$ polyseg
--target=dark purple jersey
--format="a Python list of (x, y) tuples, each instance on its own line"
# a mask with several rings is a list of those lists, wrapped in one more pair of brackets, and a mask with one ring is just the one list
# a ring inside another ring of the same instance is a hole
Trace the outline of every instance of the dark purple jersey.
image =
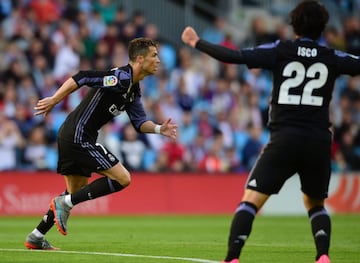
[(106, 71), (80, 71), (72, 77), (79, 86), (87, 86), (92, 88), (87, 93), (78, 106), (69, 114), (62, 127), (59, 136), (62, 139), (76, 143), (80, 143), (88, 141), (95, 142), (97, 138), (99, 129), (105, 124), (124, 111), (128, 114), (129, 118), (135, 129), (139, 131), (141, 124), (147, 121), (146, 114), (140, 99), (141, 98), (139, 83), (132, 84), (132, 69), (130, 65), (125, 66)]
[(279, 41), (252, 48), (248, 48), (235, 51), (231, 51), (222, 47), (218, 47), (203, 40), (199, 41), (195, 47), (222, 61), (232, 63), (245, 64), (250, 68), (263, 68), (272, 71), (273, 75), (273, 88), (270, 102), (269, 119), (268, 126), (272, 132), (284, 134), (292, 134), (313, 137), (319, 139), (330, 139), (329, 127), (331, 126), (329, 119), (329, 106), (332, 96), (335, 81), (338, 76), (343, 74), (352, 75), (360, 74), (360, 58), (355, 56), (319, 45), (317, 42), (307, 38), (295, 39), (297, 40)]

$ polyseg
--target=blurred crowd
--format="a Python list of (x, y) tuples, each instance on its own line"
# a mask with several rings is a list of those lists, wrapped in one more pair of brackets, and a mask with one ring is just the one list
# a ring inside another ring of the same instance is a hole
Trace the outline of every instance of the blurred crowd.
[[(183, 46), (178, 47), (163, 38), (156, 24), (147, 21), (146, 10), (138, 10), (130, 14), (124, 7), (114, 5), (115, 1), (105, 0), (94, 1), (88, 0), (67, 1), (63, 0), (1, 0), (0, 8), (0, 170), (56, 170), (57, 162), (56, 134), (65, 117), (81, 100), (88, 88), (84, 87), (66, 98), (47, 116), (33, 116), (33, 108), (39, 98), (51, 95), (69, 77), (81, 69), (105, 70), (128, 64), (127, 43), (135, 37), (149, 37), (158, 41), (161, 68), (156, 75), (145, 78), (141, 83), (143, 101), (149, 118), (159, 123), (170, 117), (179, 127), (177, 142), (152, 134), (137, 134), (130, 124), (126, 114), (122, 114), (100, 131), (99, 142), (108, 147), (131, 171), (182, 172), (249, 172), (260, 151), (268, 141), (269, 135), (266, 125), (268, 114), (268, 103), (272, 86), (271, 74), (265, 70), (255, 69), (250, 70), (243, 66), (220, 63), (205, 55)], [(332, 156), (334, 172), (356, 171), (360, 169), (360, 77), (342, 76), (336, 83), (331, 109), (334, 137)], [(267, 21), (262, 17), (254, 17), (246, 38), (240, 43), (235, 42), (224, 18), (218, 16), (211, 27), (199, 32), (204, 39), (235, 49), (292, 37), (291, 30), (285, 22), (279, 23), (274, 30), (267, 30)], [(329, 25), (321, 41), (326, 45), (360, 56), (360, 17), (345, 17), (341, 29)]]

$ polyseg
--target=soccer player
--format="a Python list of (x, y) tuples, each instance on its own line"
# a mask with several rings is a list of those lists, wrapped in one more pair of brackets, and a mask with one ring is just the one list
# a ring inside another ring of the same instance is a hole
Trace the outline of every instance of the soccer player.
[[(105, 71), (80, 71), (65, 81), (53, 96), (44, 98), (38, 101), (35, 107), (35, 115), (49, 114), (53, 107), (68, 95), (85, 85), (91, 88), (81, 102), (67, 117), (58, 133), (58, 173), (64, 175), (66, 189), (63, 194), (51, 200), (49, 209), (39, 224), (25, 239), (25, 246), (30, 249), (38, 249), (51, 250), (56, 249), (45, 239), (45, 235), (55, 223), (58, 230), (63, 235), (67, 235), (67, 222), (71, 209), (79, 203), (120, 191), (130, 184), (130, 173), (108, 149), (96, 142), (99, 129), (125, 110), (133, 126), (138, 132), (160, 134), (176, 140), (177, 133), (177, 125), (172, 123), (170, 118), (160, 125), (148, 120), (140, 99), (140, 90), (139, 81), (156, 72), (160, 62), (156, 43), (149, 38), (136, 38), (129, 43), (128, 51), (129, 55), (129, 64), (124, 66)], [(104, 176), (88, 184), (92, 171)]]
[(330, 151), (332, 139), (331, 126), (329, 118), (329, 105), (331, 98), (335, 79), (341, 74), (354, 75), (360, 74), (360, 58), (355, 56), (321, 46), (317, 42), (328, 22), (329, 16), (325, 7), (317, 1), (310, 0), (299, 3), (290, 13), (291, 22), (295, 35), (293, 40), (275, 42), (241, 50), (232, 50), (200, 39), (193, 27), (186, 27), (181, 35), (183, 42), (223, 62), (230, 63), (244, 64), (251, 68), (264, 68), (272, 71), (273, 77), (273, 87), (270, 105), (268, 126), (271, 132), (270, 141), (264, 149), (250, 173), (242, 199), (235, 211), (230, 230), (227, 255), (223, 262), (238, 263), (241, 251), (251, 231), (253, 222), (257, 213), (272, 194), (277, 194), (287, 179), (296, 173), (299, 175), (305, 208), (307, 209), (317, 252), (315, 258), (316, 263), (330, 263), (329, 252), (331, 229), (331, 221), (328, 213), (324, 207), (324, 201), (327, 196), (331, 170), (330, 166), (331, 162)]

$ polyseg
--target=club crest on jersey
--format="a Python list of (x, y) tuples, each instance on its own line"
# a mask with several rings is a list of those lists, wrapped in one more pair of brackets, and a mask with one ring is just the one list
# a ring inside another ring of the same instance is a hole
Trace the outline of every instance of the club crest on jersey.
[(115, 86), (118, 82), (118, 80), (116, 76), (110, 75), (109, 76), (105, 76), (103, 79), (103, 86), (106, 87)]

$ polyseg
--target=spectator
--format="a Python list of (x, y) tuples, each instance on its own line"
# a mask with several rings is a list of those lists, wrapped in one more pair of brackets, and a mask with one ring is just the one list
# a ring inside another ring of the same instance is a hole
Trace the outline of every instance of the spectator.
[(345, 51), (345, 41), (343, 36), (335, 26), (330, 26), (324, 30), (324, 44), (329, 47), (332, 48)]
[(31, 0), (29, 4), (29, 8), (33, 10), (35, 14), (35, 16), (37, 23), (43, 24), (55, 22), (60, 18), (61, 14), (60, 6), (58, 6), (56, 1), (48, 0)]
[(268, 72), (262, 69), (252, 69), (248, 70), (244, 70), (244, 80), (250, 85), (257, 95), (258, 103), (258, 105), (254, 106), (260, 110), (262, 124), (264, 125), (267, 123), (268, 117), (268, 103), (270, 98), (272, 87), (272, 82), (270, 77), (269, 76)]
[(19, 130), (24, 138), (29, 138), (29, 134), (35, 124), (35, 122), (33, 118), (32, 117), (31, 111), (22, 103), (18, 102), (16, 102), (15, 107), (15, 114), (13, 117), (13, 119), (19, 129)]
[(47, 162), (47, 150), (48, 146), (46, 136), (45, 128), (41, 126), (34, 126), (30, 132), (28, 139), (27, 144), (24, 149), (24, 162), (26, 169), (33, 170), (47, 170), (50, 168)]
[(2, 107), (1, 111), (5, 114), (5, 116), (9, 118), (13, 118), (15, 116), (16, 110), (16, 104), (18, 100), (18, 95), (16, 91), (15, 81), (6, 81), (4, 85), (2, 97), (3, 97), (2, 103)]
[(83, 50), (81, 54), (83, 58), (87, 59), (91, 59), (94, 57), (97, 41), (92, 38), (91, 36), (91, 32), (89, 28), (86, 24), (81, 24), (80, 22), (79, 27), (79, 38), (81, 41), (81, 45), (83, 46)]
[(360, 55), (360, 23), (358, 18), (356, 17), (350, 16), (352, 17), (346, 17), (344, 23), (344, 34), (345, 38), (346, 52), (350, 53), (354, 55)]
[(210, 42), (215, 44), (219, 44), (224, 41), (225, 37), (226, 20), (221, 16), (217, 16), (214, 21), (213, 25), (205, 29), (202, 33), (201, 37), (206, 40)]
[(212, 111), (216, 114), (220, 112), (229, 112), (233, 105), (233, 101), (231, 92), (229, 82), (222, 78), (218, 78), (215, 82), (213, 94), (211, 101), (211, 105)]
[(172, 140), (166, 140), (164, 144), (158, 154), (157, 164), (155, 164), (158, 170), (158, 171), (162, 171), (167, 170), (165, 171), (180, 172), (186, 170), (185, 153), (185, 148), (183, 145), (176, 141)]
[(145, 143), (139, 139), (139, 135), (131, 125), (130, 122), (124, 126), (122, 131), (120, 151), (124, 166), (130, 170), (139, 171), (143, 170), (143, 157), (145, 153), (146, 147)]
[(178, 88), (177, 86), (177, 91), (175, 95), (177, 100), (177, 102), (180, 107), (184, 113), (192, 110), (193, 106), (194, 106), (195, 98), (191, 97), (186, 91), (185, 83), (183, 78), (180, 78)]
[(108, 0), (100, 0), (98, 1), (94, 1), (93, 8), (95, 11), (99, 13), (103, 20), (107, 25), (111, 24), (115, 19), (116, 14), (117, 10), (117, 6), (114, 3), (114, 1)]
[(354, 145), (354, 141), (357, 133), (359, 132), (358, 129), (352, 129), (348, 128), (342, 135), (341, 141), (340, 144), (340, 149), (341, 153), (344, 157), (344, 159), (347, 164), (348, 169), (351, 170), (360, 170), (360, 156), (356, 149)]
[(13, 170), (19, 168), (19, 154), (25, 145), (25, 139), (22, 135), (15, 122), (5, 116), (3, 111), (0, 110), (0, 156), (1, 163), (0, 161), (0, 171), (9, 170)]
[(251, 170), (254, 165), (257, 158), (260, 153), (263, 146), (261, 142), (262, 128), (252, 123), (250, 123), (247, 130), (249, 135), (247, 142), (246, 142), (242, 151), (242, 162), (244, 166), (249, 171)]
[(136, 29), (133, 23), (128, 21), (124, 24), (123, 29), (121, 32), (120, 37), (119, 35), (119, 40), (124, 43), (125, 46), (127, 46), (130, 41), (135, 37), (136, 33)]
[(37, 100), (39, 96), (39, 93), (35, 85), (31, 76), (29, 75), (28, 75), (23, 76), (23, 77), (18, 84), (16, 89), (17, 93), (17, 98), (19, 102), (24, 104), (28, 106), (28, 107), (32, 107), (31, 100), (32, 98), (36, 98), (34, 99)]
[[(173, 70), (170, 75), (170, 80), (171, 84), (177, 87), (181, 78), (183, 78), (184, 84), (186, 88), (186, 93), (190, 95), (191, 97), (195, 98), (198, 96), (200, 88), (205, 84), (205, 77), (203, 73), (199, 69), (195, 67), (195, 62), (190, 50), (188, 47), (181, 47), (178, 52), (179, 66)], [(172, 90), (176, 90), (173, 87)]]
[(182, 112), (181, 108), (177, 102), (175, 97), (172, 93), (165, 91), (167, 92), (163, 92), (161, 98), (160, 97), (161, 103), (159, 106), (162, 112), (166, 112), (166, 114), (170, 115), (175, 123), (180, 123), (182, 119), (183, 112)]
[(144, 37), (145, 35), (146, 21), (146, 17), (144, 12), (140, 10), (135, 10), (132, 17), (132, 22), (135, 28), (135, 36), (136, 38), (140, 37)]
[(128, 15), (125, 8), (123, 7), (119, 7), (121, 8), (118, 8), (116, 13), (114, 22), (116, 25), (120, 33), (121, 32), (122, 32), (125, 25), (128, 19)]
[(90, 33), (90, 37), (95, 41), (102, 39), (106, 32), (106, 24), (101, 15), (99, 11), (95, 10), (93, 10), (87, 21), (87, 25), (89, 29)]
[(198, 170), (204, 172), (211, 173), (226, 172), (228, 168), (227, 165), (226, 160), (224, 159), (222, 150), (224, 149), (223, 146), (223, 136), (220, 132), (216, 134), (215, 138), (210, 144), (209, 148), (206, 152), (206, 153), (200, 161), (198, 165)]
[(236, 173), (247, 172), (247, 171), (242, 165), (240, 157), (235, 146), (231, 146), (224, 149), (224, 157), (223, 157), (225, 169), (226, 172), (232, 172)]
[(223, 136), (223, 149), (230, 148), (234, 145), (234, 135), (229, 119), (228, 111), (218, 111), (216, 115), (216, 120), (217, 126), (219, 130)]
[(48, 63), (45, 57), (45, 56), (39, 54), (34, 57), (32, 65), (32, 69), (31, 76), (34, 81), (34, 84), (37, 90), (39, 91), (46, 85), (45, 82), (45, 74), (48, 73), (48, 67), (49, 69)]
[(254, 16), (251, 22), (251, 27), (249, 31), (248, 32), (250, 33), (248, 37), (242, 44), (243, 47), (248, 46), (257, 46), (266, 43), (270, 43), (276, 40), (277, 38), (276, 34), (268, 31), (266, 20), (264, 17), (260, 16)]
[(73, 73), (79, 66), (80, 62), (80, 58), (79, 54), (82, 48), (81, 43), (77, 37), (72, 37), (69, 39), (67, 39), (65, 44), (59, 47), (58, 52), (55, 57), (55, 63), (53, 73), (57, 81), (61, 81)]
[(179, 128), (179, 134), (178, 141), (183, 145), (188, 148), (195, 139), (198, 133), (199, 132), (195, 122), (194, 121), (193, 116), (191, 111), (184, 111), (182, 115), (182, 120), (178, 123), (180, 123)]
[(113, 53), (114, 49), (115, 46), (118, 41), (118, 38), (119, 34), (118, 29), (115, 23), (112, 23), (108, 25), (104, 36), (103, 35), (102, 41), (104, 41), (107, 46), (107, 49), (109, 53), (109, 55)]

